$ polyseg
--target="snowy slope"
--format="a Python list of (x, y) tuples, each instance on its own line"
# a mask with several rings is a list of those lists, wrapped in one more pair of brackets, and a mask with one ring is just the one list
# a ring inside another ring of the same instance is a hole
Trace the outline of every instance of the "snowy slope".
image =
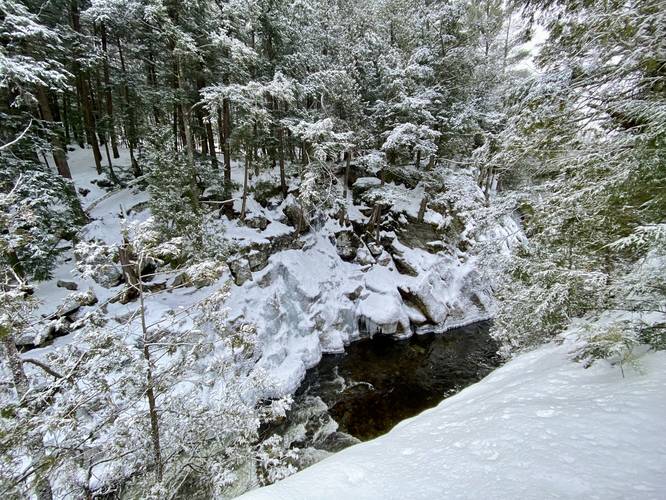
[(572, 498), (615, 498), (658, 499), (666, 495), (666, 363), (666, 352), (650, 353), (641, 358), (641, 373), (625, 369), (626, 379), (622, 378), (619, 368), (602, 361), (587, 369), (569, 360), (570, 342), (560, 346), (549, 345), (515, 358), (480, 382), (445, 400), (437, 407), (398, 425), (388, 434), (372, 441), (353, 446), (275, 485), (250, 492), (241, 498), (248, 500), (360, 499), (421, 499), (444, 498), (513, 499)]

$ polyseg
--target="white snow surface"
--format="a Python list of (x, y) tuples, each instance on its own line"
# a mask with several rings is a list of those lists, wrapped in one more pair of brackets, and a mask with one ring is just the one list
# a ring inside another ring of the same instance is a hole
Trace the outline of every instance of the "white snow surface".
[(249, 492), (240, 498), (247, 500), (430, 499), (437, 498), (500, 499), (588, 498), (599, 499), (660, 499), (666, 491), (666, 376), (666, 352), (651, 352), (641, 357), (639, 370), (625, 368), (626, 378), (622, 378), (620, 368), (601, 361), (586, 369), (569, 359), (574, 343), (567, 340), (563, 345), (550, 344), (515, 358), (478, 383), (445, 400), (438, 406), (400, 424), (387, 434), (374, 440), (350, 447), (274, 485)]

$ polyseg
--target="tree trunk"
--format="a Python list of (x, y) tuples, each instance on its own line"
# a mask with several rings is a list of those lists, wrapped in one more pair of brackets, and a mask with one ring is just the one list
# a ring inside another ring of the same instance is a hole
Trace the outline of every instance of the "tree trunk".
[(123, 53), (120, 38), (117, 38), (117, 43), (123, 78), (123, 95), (125, 103), (125, 116), (126, 114), (128, 123), (127, 134), (127, 140), (134, 177), (139, 177), (143, 173), (135, 157), (134, 151), (136, 147), (137, 136), (136, 123), (134, 112), (134, 110), (131, 105), (129, 94), (129, 88), (127, 82), (127, 75)]
[[(83, 111), (84, 125), (88, 143), (92, 146), (97, 174), (102, 174), (102, 158), (95, 129), (95, 124), (89, 85), (87, 78), (86, 72), (82, 71), (80, 65), (75, 58), (74, 63), (74, 70), (77, 80), (77, 87)], [(77, 0), (70, 1), (71, 15), (71, 22), (73, 30), (77, 33), (82, 34), (80, 22), (79, 6)]]
[[(63, 177), (71, 179), (72, 177), (62, 142), (62, 139), (59, 131), (54, 131), (54, 133), (51, 140), (53, 157), (59, 174)], [(49, 101), (46, 89), (41, 84), (38, 88), (38, 100), (44, 120), (50, 123), (54, 123), (54, 120)]]
[[(21, 406), (26, 405), (25, 397), (29, 390), (29, 383), (25, 373), (20, 355), (16, 347), (14, 335), (7, 331), (0, 330), (0, 334), (1, 342), (4, 348), (6, 360), (11, 372), (13, 383), (17, 394), (17, 398)], [(48, 479), (39, 469), (43, 466), (44, 456), (43, 438), (39, 432), (32, 443), (30, 444), (32, 460), (34, 464), (34, 491), (35, 495), (38, 500), (52, 500), (52, 490)]]
[(254, 159), (254, 174), (258, 177), (260, 173), (259, 169), (258, 154), (257, 140), (258, 132), (258, 128), (256, 120), (253, 125), (253, 138), (252, 142), (253, 152), (252, 158)]
[(217, 113), (217, 123), (218, 141), (218, 145), (221, 151), (223, 150), (224, 140), (224, 128), (222, 116), (222, 111), (218, 106)]
[(427, 207), (428, 199), (428, 195), (424, 193), (419, 209), (417, 217), (418, 222), (423, 222), (425, 214)]
[(346, 161), (344, 179), (343, 196), (346, 201), (348, 194), (348, 188), (350, 173), (350, 169), (352, 153), (350, 150), (345, 153)]
[(134, 251), (127, 238), (123, 236), (123, 243), (120, 249), (119, 256), (124, 273), (134, 295), (139, 297), (140, 307), (140, 316), (142, 332), (143, 356), (146, 363), (146, 397), (148, 401), (151, 430), (151, 440), (156, 470), (157, 481), (161, 482), (163, 478), (163, 463), (161, 453), (159, 419), (156, 402), (154, 376), (153, 378), (154, 367), (150, 353), (149, 345), (150, 341), (146, 321), (143, 285), (140, 276), (143, 265), (141, 260), (137, 261)]
[(160, 432), (159, 423), (154, 386), (154, 381), (153, 374), (154, 368), (150, 353), (148, 333), (146, 324), (144, 299), (142, 282), (139, 279), (139, 295), (140, 303), (141, 323), (143, 338), (143, 355), (147, 365), (146, 376), (146, 396), (148, 401), (151, 430), (151, 439), (156, 470), (156, 477), (158, 482), (161, 482), (163, 478), (163, 463), (161, 453)]
[(245, 147), (247, 148), (245, 161), (243, 190), (241, 211), (240, 215), (240, 219), (243, 220), (245, 219), (246, 211), (247, 200), (248, 190), (248, 186), (249, 170), (251, 169), (252, 159), (252, 149), (249, 144)]
[(71, 143), (70, 124), (70, 119), (69, 101), (68, 94), (64, 92), (63, 99), (63, 127), (65, 135), (65, 144), (67, 145)]
[(102, 175), (102, 157), (97, 136), (91, 92), (91, 88), (86, 76), (82, 74), (81, 77), (80, 75), (84, 113), (84, 119), (86, 130), (87, 139), (93, 150), (95, 165), (98, 174)]
[(211, 125), (210, 120), (205, 120), (205, 127), (206, 135), (208, 142), (208, 147), (211, 160), (211, 164), (212, 168), (216, 170), (219, 168), (216, 154), (212, 124)]
[(109, 169), (110, 178), (113, 183), (118, 185), (121, 186), (123, 185), (116, 175), (113, 166), (109, 149), (108, 142), (106, 141), (105, 140), (104, 145), (105, 151), (108, 163)]
[[(194, 150), (193, 137), (191, 127), (191, 121), (190, 110), (188, 106), (177, 103), (177, 107), (181, 112), (183, 129), (187, 154), (188, 167), (190, 172), (190, 194), (193, 208), (196, 213), (200, 207), (197, 178), (197, 174), (194, 161)], [(178, 89), (182, 91), (181, 78), (182, 80), (182, 69), (179, 59), (176, 63), (176, 84)]]
[(279, 125), (277, 130), (278, 140), (279, 167), (280, 177), (280, 183), (282, 194), (286, 198), (288, 190), (286, 182), (285, 167), (284, 142), (284, 129)]
[(103, 65), (103, 71), (106, 105), (106, 118), (105, 116), (106, 127), (110, 137), (112, 148), (114, 158), (119, 158), (119, 154), (117, 140), (114, 123), (113, 112), (113, 108), (112, 91), (110, 81), (106, 31), (105, 24), (102, 22), (100, 26), (102, 49), (104, 54)]
[(224, 159), (224, 178), (225, 186), (229, 186), (231, 183), (231, 155), (230, 138), (231, 130), (230, 103), (228, 99), (223, 99), (223, 129), (224, 141), (223, 145)]
[(416, 151), (415, 164), (416, 169), (418, 169), (420, 168), (421, 158), (421, 151), (420, 149)]

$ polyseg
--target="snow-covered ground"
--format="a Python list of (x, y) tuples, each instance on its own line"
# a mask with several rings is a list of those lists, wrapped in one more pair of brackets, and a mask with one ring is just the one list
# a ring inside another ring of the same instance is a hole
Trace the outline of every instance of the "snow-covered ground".
[[(481, 280), (476, 259), (469, 253), (458, 248), (455, 238), (445, 232), (453, 217), (428, 208), (424, 215), (426, 231), (415, 236), (424, 240), (410, 245), (401, 231), (416, 219), (424, 193), (422, 184), (413, 188), (388, 182), (382, 187), (378, 178), (362, 178), (358, 184), (371, 180), (360, 192), (384, 204), (398, 232), (381, 230), (381, 238), (392, 243), (372, 247), (361, 240), (350, 226), (342, 226), (332, 218), (301, 236), (297, 246), (295, 232), (286, 215), (286, 204), (296, 203), (292, 194), (283, 202), (279, 196), (263, 207), (250, 194), (247, 204), (248, 220), (263, 220), (267, 226), (250, 227), (225, 216), (211, 221), (244, 262), (248, 280), (234, 285), (231, 273), (227, 269), (217, 282), (196, 291), (186, 287), (145, 297), (148, 321), (155, 324), (174, 311), (184, 311), (227, 283), (231, 284), (228, 305), (230, 321), (251, 322), (257, 327), (261, 355), (257, 365), (270, 376), (275, 397), (295, 391), (307, 369), (316, 364), (324, 352), (342, 352), (346, 344), (363, 336), (380, 333), (406, 337), (417, 331), (444, 330), (491, 317), (495, 309), (488, 285)], [(75, 184), (92, 221), (79, 232), (83, 240), (96, 240), (113, 245), (120, 244), (122, 224), (144, 222), (150, 217), (149, 194), (135, 186), (119, 189), (109, 185), (104, 190), (98, 184), (106, 175), (98, 176), (90, 149), (73, 148), (69, 155), (69, 162)], [(138, 306), (134, 304), (106, 303), (123, 290), (123, 285), (108, 288), (78, 275), (73, 250), (67, 250), (61, 255), (52, 280), (36, 284), (35, 295), (41, 302), (38, 314), (49, 316), (71, 293), (55, 285), (58, 279), (78, 282), (80, 293), (92, 288), (99, 303), (81, 308), (80, 316), (103, 305), (112, 327), (122, 327)], [(469, 206), (482, 203), (483, 197), (475, 181), (456, 171), (451, 173), (447, 183), (450, 197)], [(368, 208), (361, 200), (348, 196), (346, 212), (358, 229), (369, 221)], [(276, 170), (267, 169), (250, 181), (253, 188), (260, 182), (275, 186), (279, 182)], [(129, 151), (121, 149), (121, 157), (113, 162), (118, 173), (129, 172)], [(340, 246), (350, 245), (349, 238), (355, 239), (356, 257), (342, 259)], [(243, 177), (242, 163), (232, 162), (232, 178), (239, 183)], [(176, 274), (167, 270), (154, 279), (170, 285)], [(30, 357), (40, 357), (51, 351), (53, 346), (32, 350)], [(65, 344), (74, 334), (56, 339), (55, 346)], [(234, 207), (240, 212), (240, 193), (236, 191)], [(190, 318), (184, 318), (181, 328), (191, 328)], [(507, 231), (499, 223), (495, 230)]]
[(250, 492), (240, 498), (247, 500), (429, 499), (438, 498), (511, 499), (579, 498), (610, 499), (664, 499), (666, 494), (666, 352), (652, 352), (641, 357), (639, 370), (625, 368), (625, 379), (618, 367), (601, 361), (586, 369), (571, 360), (572, 340), (560, 345), (550, 344), (515, 358), (480, 382), (445, 400), (437, 407), (399, 424), (388, 434), (369, 442), (356, 445), (272, 486)]

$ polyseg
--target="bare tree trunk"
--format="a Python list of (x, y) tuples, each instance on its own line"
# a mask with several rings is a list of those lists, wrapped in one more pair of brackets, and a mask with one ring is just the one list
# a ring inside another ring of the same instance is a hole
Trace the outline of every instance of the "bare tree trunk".
[(425, 214), (427, 207), (428, 199), (428, 195), (424, 193), (419, 209), (417, 217), (418, 222), (423, 222)]
[[(157, 79), (155, 65), (154, 57), (152, 52), (149, 48), (148, 58), (147, 71), (147, 79), (149, 84), (155, 89), (157, 88)], [(153, 105), (153, 115), (156, 125), (159, 125), (161, 122), (161, 115), (160, 111), (157, 106)]]
[(421, 151), (420, 149), (416, 151), (415, 164), (416, 169), (418, 169), (420, 168), (421, 158)]
[[(197, 179), (197, 174), (194, 161), (194, 147), (191, 126), (191, 111), (188, 106), (177, 104), (177, 109), (181, 110), (183, 128), (185, 141), (184, 143), (186, 148), (188, 166), (190, 173), (190, 193), (193, 209), (198, 212), (200, 206)], [(182, 90), (182, 68), (179, 59), (176, 63), (176, 85), (178, 89)]]
[(100, 26), (102, 49), (104, 54), (103, 65), (103, 72), (105, 92), (106, 108), (106, 115), (105, 119), (111, 142), (113, 154), (113, 158), (119, 158), (119, 154), (117, 140), (114, 123), (112, 93), (109, 74), (109, 67), (106, 30), (104, 22), (102, 22)]
[(280, 184), (283, 197), (286, 197), (288, 189), (287, 188), (285, 171), (284, 138), (284, 129), (279, 125), (277, 130), (278, 142), (279, 164), (280, 180)]
[[(102, 158), (96, 133), (95, 128), (94, 114), (93, 113), (90, 86), (87, 80), (86, 72), (82, 71), (79, 63), (75, 59), (74, 66), (74, 70), (77, 80), (77, 88), (79, 92), (79, 96), (83, 110), (84, 123), (87, 139), (93, 150), (96, 169), (98, 174), (102, 175)], [(70, 2), (71, 12), (71, 21), (73, 30), (78, 33), (82, 33), (80, 22), (80, 17), (78, 1), (73, 0)]]
[(122, 184), (116, 175), (113, 166), (108, 145), (108, 141), (105, 141), (104, 144), (105, 151), (108, 163), (110, 176), (112, 182), (115, 184), (122, 186)]
[(343, 196), (346, 201), (348, 194), (348, 188), (350, 173), (350, 169), (352, 153), (350, 150), (345, 153), (346, 158), (346, 162), (345, 169), (344, 179)]
[[(4, 348), (6, 360), (9, 366), (17, 396), (20, 405), (25, 405), (25, 398), (29, 389), (29, 383), (23, 367), (23, 365), (15, 343), (14, 335), (9, 332), (0, 332), (1, 342)], [(34, 493), (38, 500), (52, 500), (53, 496), (51, 487), (47, 477), (44, 476), (39, 470), (43, 465), (45, 455), (41, 433), (39, 433), (30, 445), (32, 458), (34, 465)]]
[(252, 157), (254, 160), (254, 174), (258, 177), (260, 173), (259, 168), (259, 162), (257, 161), (259, 156), (258, 153), (257, 142), (258, 128), (256, 120), (253, 125), (253, 142), (252, 140), (253, 153)]
[(248, 190), (248, 186), (249, 170), (251, 169), (252, 159), (252, 148), (248, 143), (247, 147), (244, 170), (244, 179), (242, 200), (242, 204), (240, 216), (241, 221), (245, 219), (246, 211)]
[(71, 143), (70, 124), (70, 118), (69, 101), (68, 94), (64, 92), (63, 99), (63, 126), (65, 137), (65, 143), (66, 145)]
[(143, 356), (146, 362), (146, 397), (148, 401), (151, 430), (151, 439), (157, 479), (160, 483), (163, 478), (163, 463), (161, 452), (160, 432), (155, 393), (155, 384), (153, 375), (154, 365), (151, 359), (150, 348), (150, 340), (146, 322), (143, 283), (140, 276), (143, 266), (142, 259), (137, 259), (131, 244), (124, 235), (122, 245), (120, 249), (119, 256), (124, 274), (132, 293), (139, 298), (141, 327), (142, 331)]
[(161, 453), (160, 432), (159, 423), (154, 386), (154, 380), (153, 375), (154, 367), (151, 358), (149, 346), (149, 338), (146, 324), (144, 298), (142, 282), (139, 278), (139, 294), (142, 332), (143, 340), (143, 355), (147, 364), (146, 377), (146, 395), (149, 407), (149, 415), (151, 427), (151, 439), (156, 470), (157, 481), (161, 482), (163, 478), (163, 463)]
[(228, 99), (223, 99), (223, 130), (224, 140), (223, 144), (224, 160), (224, 181), (226, 186), (231, 185), (231, 153), (230, 138), (231, 130), (230, 103)]
[[(59, 131), (55, 131), (51, 141), (53, 157), (59, 174), (63, 177), (71, 179), (72, 177), (60, 135)], [(44, 120), (50, 123), (54, 123), (54, 120), (49, 101), (46, 89), (41, 84), (38, 88), (38, 100)]]
[(127, 75), (123, 53), (120, 38), (117, 38), (117, 43), (123, 78), (123, 94), (126, 108), (125, 113), (128, 121), (127, 140), (134, 177), (139, 177), (143, 173), (135, 157), (134, 151), (136, 147), (137, 135), (136, 124), (134, 112), (130, 102), (129, 89), (127, 82)]
[(208, 156), (209, 154), (207, 135), (203, 117), (200, 108), (196, 108), (195, 114), (197, 126), (197, 131), (200, 138), (201, 144), (201, 152), (204, 157)]
[(206, 136), (207, 136), (209, 152), (211, 160), (211, 164), (212, 168), (216, 170), (219, 168), (218, 164), (218, 160), (216, 154), (212, 124), (211, 124), (209, 119), (205, 123)]

